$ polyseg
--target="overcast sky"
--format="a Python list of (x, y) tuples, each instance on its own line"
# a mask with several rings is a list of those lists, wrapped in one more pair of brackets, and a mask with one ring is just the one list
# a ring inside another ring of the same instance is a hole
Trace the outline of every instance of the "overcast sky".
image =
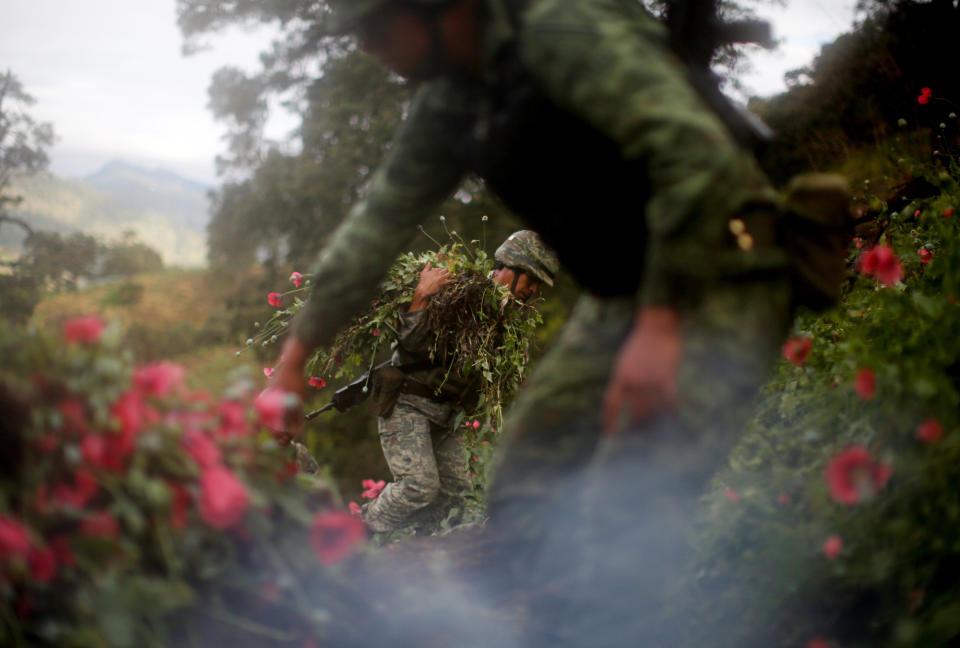
[[(207, 89), (213, 71), (227, 64), (254, 71), (258, 54), (267, 45), (272, 34), (266, 29), (247, 34), (237, 30), (212, 38), (210, 50), (187, 57), (180, 55), (181, 37), (176, 25), (174, 0), (0, 0), (0, 69), (11, 69), (37, 101), (33, 116), (53, 123), (59, 139), (51, 153), (51, 171), (69, 177), (88, 175), (113, 158), (151, 167), (166, 168), (193, 179), (215, 184), (213, 158), (223, 150), (222, 130), (207, 110)], [(753, 59), (754, 71), (743, 79), (754, 94), (770, 94), (783, 90), (783, 72), (809, 63), (821, 45), (852, 26), (854, 0), (790, 0), (787, 7), (762, 7), (760, 13), (774, 24), (775, 37), (783, 40), (778, 52), (757, 54)], [(290, 117), (275, 119), (270, 130), (276, 135), (296, 125)]]

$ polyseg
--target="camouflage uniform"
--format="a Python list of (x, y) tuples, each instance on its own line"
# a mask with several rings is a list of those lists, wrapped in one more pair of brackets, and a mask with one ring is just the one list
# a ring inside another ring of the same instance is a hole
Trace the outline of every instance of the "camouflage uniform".
[[(530, 0), (520, 12), (510, 0), (486, 0), (485, 79), (446, 74), (423, 85), (369, 189), (318, 259), (311, 298), (296, 333), (310, 343), (323, 343), (369, 300), (393, 258), (407, 245), (415, 225), (472, 170), (556, 250), (562, 264), (592, 294), (582, 300), (553, 350), (537, 365), (507, 417), (498, 468), (488, 496), (491, 526), (507, 540), (502, 558), (516, 569), (506, 576), (533, 585), (561, 577), (564, 598), (544, 599), (533, 619), (544, 619), (543, 633), (527, 643), (566, 641), (576, 644), (595, 633), (599, 643), (639, 645), (640, 630), (612, 637), (609, 630), (633, 625), (637, 607), (658, 611), (673, 563), (666, 558), (684, 544), (673, 532), (684, 528), (698, 492), (733, 443), (751, 395), (771, 365), (791, 317), (791, 277), (774, 229), (781, 206), (763, 174), (687, 82), (684, 66), (667, 46), (666, 30), (633, 0)], [(684, 346), (676, 417), (654, 421), (635, 432), (601, 440), (598, 414), (614, 358), (641, 305), (670, 305), (679, 312)], [(590, 596), (605, 577), (618, 602)], [(651, 562), (638, 561), (629, 548), (647, 546)]]
[[(445, 518), (471, 488), (468, 472), (463, 429), (454, 429), (457, 409), (456, 401), (448, 399), (442, 401), (408, 393), (401, 393), (389, 415), (378, 417), (378, 429), (384, 454), (393, 478), (376, 499), (364, 507), (363, 520), (374, 532), (386, 532), (415, 525), (429, 528)], [(425, 309), (403, 314), (395, 353), (393, 359), (396, 366), (410, 365), (424, 361), (428, 356), (429, 332), (424, 325)], [(446, 394), (462, 394), (476, 386), (448, 376), (443, 368), (431, 367), (410, 373), (410, 378), (427, 387), (443, 386)]]

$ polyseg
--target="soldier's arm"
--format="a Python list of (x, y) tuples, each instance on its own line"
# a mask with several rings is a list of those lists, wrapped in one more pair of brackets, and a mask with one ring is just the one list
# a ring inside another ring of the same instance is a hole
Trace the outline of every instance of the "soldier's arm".
[(354, 206), (319, 255), (313, 269), (312, 287), (307, 303), (297, 316), (283, 351), (281, 363), (270, 386), (303, 396), (305, 363), (316, 346), (330, 342), (336, 332), (369, 302), (393, 261), (416, 232), (415, 226), (443, 199), (453, 191), (464, 172), (462, 165), (444, 144), (458, 141), (473, 119), (469, 112), (470, 102), (464, 100), (458, 88), (434, 83), (423, 86), (412, 104), (409, 115), (394, 137), (391, 150), (384, 162), (374, 174), (362, 200)]
[(308, 301), (294, 323), (293, 335), (309, 348), (329, 342), (338, 330), (366, 305), (374, 295), (380, 282), (397, 256), (416, 233), (416, 226), (456, 187), (465, 170), (446, 143), (459, 140), (471, 117), (462, 113), (454, 102), (457, 89), (434, 83), (425, 85), (414, 100), (409, 116), (398, 131), (385, 161), (375, 173), (363, 199), (355, 205), (320, 254), (313, 270), (312, 286)]
[(773, 200), (769, 187), (752, 157), (740, 149), (722, 124), (687, 82), (683, 64), (667, 47), (665, 28), (640, 8), (638, 3), (603, 0), (571, 3), (560, 0), (540, 0), (524, 17), (521, 37), (521, 57), (546, 94), (561, 107), (577, 115), (617, 142), (625, 159), (644, 159), (652, 192), (646, 205), (638, 205), (636, 218), (646, 218), (649, 236), (645, 257), (645, 278), (638, 295), (642, 303), (670, 305), (704, 278), (701, 264), (684, 263), (690, 260), (710, 259), (716, 252), (717, 231), (726, 227), (727, 220), (748, 204)]

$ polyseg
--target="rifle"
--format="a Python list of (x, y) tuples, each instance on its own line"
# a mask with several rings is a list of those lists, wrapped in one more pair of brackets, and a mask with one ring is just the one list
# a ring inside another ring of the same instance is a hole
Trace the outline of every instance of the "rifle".
[(325, 412), (334, 409), (342, 413), (357, 406), (368, 398), (370, 394), (370, 384), (372, 376), (378, 369), (390, 365), (392, 361), (388, 360), (377, 365), (354, 381), (336, 391), (328, 404), (305, 415), (305, 420), (310, 421)]
[(720, 78), (711, 70), (710, 65), (715, 50), (724, 45), (735, 43), (755, 43), (769, 49), (774, 46), (771, 28), (768, 22), (757, 20), (745, 20), (724, 22), (719, 19), (717, 9), (718, 0), (667, 0), (666, 24), (669, 30), (671, 47), (686, 61), (691, 83), (703, 99), (720, 118), (738, 141), (743, 145), (756, 151), (773, 139), (773, 132), (762, 120), (731, 102), (720, 90)]

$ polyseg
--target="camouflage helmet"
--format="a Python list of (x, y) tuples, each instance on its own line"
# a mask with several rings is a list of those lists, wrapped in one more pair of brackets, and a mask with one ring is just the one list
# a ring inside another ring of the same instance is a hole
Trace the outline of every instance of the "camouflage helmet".
[(400, 4), (412, 7), (438, 8), (448, 3), (452, 0), (326, 0), (332, 12), (326, 19), (325, 32), (331, 35), (341, 35), (353, 31), (362, 20), (375, 11), (388, 4)]
[(553, 286), (553, 279), (559, 268), (559, 263), (555, 254), (543, 243), (538, 234), (530, 230), (520, 230), (510, 235), (495, 252), (494, 258), (506, 267), (517, 268), (526, 272), (549, 286)]

